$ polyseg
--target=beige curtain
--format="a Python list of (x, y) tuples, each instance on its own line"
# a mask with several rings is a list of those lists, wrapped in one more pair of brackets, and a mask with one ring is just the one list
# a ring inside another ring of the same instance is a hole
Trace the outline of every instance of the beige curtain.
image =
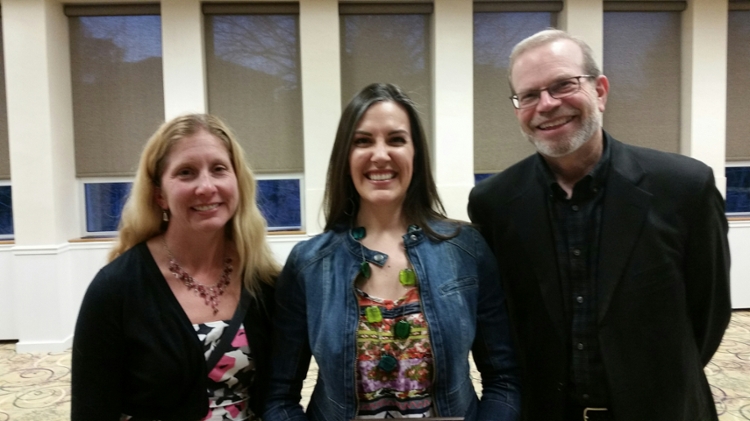
[(517, 12), (477, 13), (479, 3), (475, 3), (474, 28), (474, 173), (494, 173), (499, 172), (533, 153), (535, 149), (522, 135), (509, 98), (511, 94), (507, 78), (510, 52), (515, 45), (523, 39), (543, 29), (556, 25), (556, 13), (550, 11), (542, 12)]
[[(281, 3), (276, 9), (273, 4), (261, 4), (227, 5), (221, 10), (222, 14), (206, 14), (205, 21), (206, 61), (209, 111), (225, 120), (234, 130), (245, 150), (251, 165), (257, 173), (287, 173), (302, 172), (304, 168), (304, 155), (302, 121), (298, 13), (287, 4)], [(203, 12), (213, 12), (207, 3)]]
[(681, 17), (679, 12), (604, 12), (604, 45), (603, 70), (610, 82), (610, 90), (604, 116), (604, 127), (615, 137), (627, 143), (670, 152), (679, 152), (680, 108), (680, 37)]
[(727, 161), (745, 161), (750, 160), (750, 2), (744, 2), (749, 7), (745, 10), (733, 10), (729, 12), (728, 31), (727, 93), (726, 151)]
[[(163, 84), (161, 50), (161, 24), (159, 15), (117, 15), (121, 10), (116, 7), (110, 9), (104, 6), (96, 7), (98, 16), (81, 16), (79, 12), (87, 12), (86, 7), (67, 6), (65, 10), (69, 15), (76, 172), (78, 176), (126, 176), (134, 173), (141, 150), (146, 141), (164, 119)], [(112, 11), (112, 15), (101, 15), (106, 10)]]
[[(342, 107), (347, 105), (353, 96), (366, 86), (375, 82), (391, 83), (400, 86), (409, 96), (415, 102), (428, 137), (432, 131), (432, 71), (430, 15), (422, 12), (431, 12), (431, 4), (414, 4), (415, 9), (404, 7), (390, 10), (384, 6), (397, 7), (396, 5), (383, 5), (376, 7), (354, 4), (342, 4), (340, 8), (341, 15), (340, 19)], [(384, 14), (371, 14), (378, 11)]]

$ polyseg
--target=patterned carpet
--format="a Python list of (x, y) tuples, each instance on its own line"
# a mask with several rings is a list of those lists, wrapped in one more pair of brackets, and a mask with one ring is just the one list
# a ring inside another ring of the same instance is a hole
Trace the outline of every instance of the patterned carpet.
[[(70, 394), (70, 375), (71, 357), (70, 352), (41, 354), (16, 354), (13, 344), (0, 345), (0, 421), (61, 421), (69, 419)], [(739, 311), (734, 314), (721, 346), (706, 370), (714, 395), (721, 421), (750, 420), (750, 311)], [(313, 365), (303, 386), (303, 405), (308, 402), (317, 375), (317, 366)], [(478, 387), (478, 372), (473, 370), (472, 375)]]

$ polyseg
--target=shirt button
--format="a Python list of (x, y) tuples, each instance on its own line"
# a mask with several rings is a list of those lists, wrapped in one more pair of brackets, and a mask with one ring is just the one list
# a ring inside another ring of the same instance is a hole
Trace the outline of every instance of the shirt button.
[(416, 241), (417, 240), (417, 236), (413, 234), (410, 237), (410, 238), (412, 241)]
[(573, 211), (577, 211), (579, 210), (579, 206), (577, 205), (572, 205), (571, 208)]
[(578, 343), (577, 345), (577, 349), (579, 350), (583, 350), (584, 348), (584, 344), (582, 343)]
[(581, 251), (578, 249), (574, 249), (573, 252), (572, 252), (574, 256), (579, 256), (581, 255)]
[(578, 296), (577, 295), (576, 300), (578, 303), (582, 303), (584, 302), (584, 298), (582, 296)]
[(378, 262), (381, 262), (384, 258), (385, 257), (381, 254), (378, 254), (374, 256), (374, 260)]

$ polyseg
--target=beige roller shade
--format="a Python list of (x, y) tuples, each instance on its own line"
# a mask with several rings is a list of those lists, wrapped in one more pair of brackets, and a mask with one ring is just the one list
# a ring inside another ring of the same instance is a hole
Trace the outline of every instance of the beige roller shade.
[[(431, 10), (431, 5), (415, 4), (410, 6), (423, 7), (429, 5), (430, 9), (417, 9), (399, 8), (398, 10), (407, 14), (398, 14), (388, 11), (387, 5), (381, 5), (382, 9), (365, 4), (361, 10), (357, 8), (358, 4), (349, 4), (340, 6), (340, 12), (352, 13), (340, 15), (342, 105), (346, 106), (354, 95), (367, 85), (376, 82), (391, 83), (400, 86), (417, 105), (427, 136), (431, 133), (432, 109), (432, 79), (431, 70), (432, 62), (430, 36), (431, 31), (430, 15), (416, 12)], [(371, 14), (380, 9), (384, 14)]]
[(69, 16), (76, 172), (78, 176), (125, 176), (134, 174), (141, 150), (146, 141), (164, 119), (164, 112), (160, 16), (156, 15), (117, 15), (118, 7), (112, 8), (113, 15), (85, 16), (73, 13), (79, 9), (69, 6), (65, 9)]
[(610, 80), (610, 90), (604, 116), (604, 126), (615, 138), (630, 144), (671, 152), (679, 152), (680, 106), (680, 42), (681, 17), (679, 12), (604, 12), (604, 73)]
[[(732, 161), (738, 160), (743, 161), (750, 160), (750, 6), (747, 10), (733, 10), (729, 12), (728, 29), (727, 96), (727, 115), (726, 132), (727, 140), (726, 148), (727, 160)], [(744, 3), (749, 6), (750, 2)]]
[[(298, 14), (287, 4), (281, 2), (275, 10), (272, 4), (249, 4), (226, 5), (220, 10), (223, 14), (206, 14), (205, 19), (206, 56), (209, 112), (220, 117), (231, 126), (244, 148), (252, 168), (258, 173), (279, 173), (302, 172), (304, 168)], [(212, 12), (206, 3), (204, 12)]]
[(494, 173), (499, 172), (535, 152), (534, 148), (522, 135), (509, 98), (511, 94), (507, 78), (510, 52), (517, 43), (539, 31), (556, 25), (556, 12), (520, 12), (476, 13), (479, 3), (475, 3), (474, 26), (474, 173)]

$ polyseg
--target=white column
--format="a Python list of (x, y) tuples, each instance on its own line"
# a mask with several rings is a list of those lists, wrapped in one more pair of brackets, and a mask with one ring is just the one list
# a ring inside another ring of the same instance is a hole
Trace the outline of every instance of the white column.
[(340, 46), (338, 0), (300, 0), (300, 40), (304, 150), (304, 212), (306, 232), (310, 235), (320, 233), (324, 224), (322, 205), (327, 168), (341, 111)]
[(7, 293), (13, 296), (13, 319), (18, 341), (17, 350), (24, 351), (39, 349), (60, 349), (68, 345), (78, 304), (71, 296), (71, 279), (67, 240), (80, 235), (74, 155), (71, 84), (68, 27), (61, 3), (55, 0), (2, 0), (3, 37), (5, 57), (8, 118), (15, 239), (10, 266), (11, 288)]
[(63, 14), (61, 4), (52, 0), (4, 0), (2, 4), (3, 38), (4, 45), (12, 187), (14, 214), (15, 245), (59, 244), (79, 235), (74, 158), (70, 64), (67, 18)]
[(596, 62), (597, 62), (601, 68), (603, 61), (603, 0), (565, 0), (563, 9), (559, 16), (559, 27), (571, 34), (581, 38), (592, 48)]
[(700, 160), (712, 167), (719, 190), (725, 195), (726, 189), (725, 164), (726, 160), (726, 107), (728, 6), (727, 0), (689, 0), (687, 10), (683, 12), (682, 27), (682, 70), (681, 115), (681, 153)]
[(467, 209), (468, 195), (474, 184), (473, 147), (473, 3), (469, 0), (435, 0), (433, 20), (433, 75), (434, 115), (433, 119), (434, 147), (432, 151), (436, 184), (449, 217), (456, 219), (468, 220)]
[(164, 93), (165, 120), (187, 113), (205, 113), (207, 109), (203, 19), (200, 0), (161, 0), (161, 15)]

